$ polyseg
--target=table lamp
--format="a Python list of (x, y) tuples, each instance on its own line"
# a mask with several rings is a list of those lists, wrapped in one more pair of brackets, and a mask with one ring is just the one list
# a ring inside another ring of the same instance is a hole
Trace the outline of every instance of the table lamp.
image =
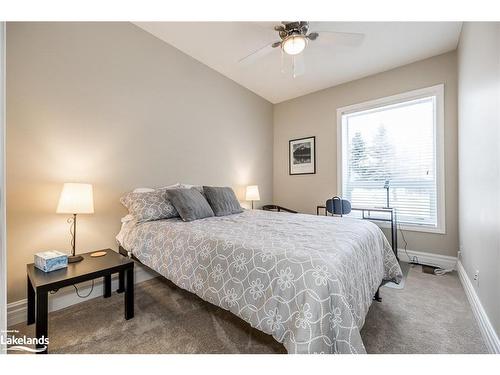
[(246, 187), (246, 200), (252, 202), (252, 209), (254, 209), (254, 201), (258, 201), (260, 200), (260, 196), (258, 186), (256, 185), (250, 185)]
[(68, 257), (68, 262), (71, 263), (82, 261), (84, 257), (75, 255), (76, 244), (75, 240), (76, 236), (76, 230), (77, 214), (90, 214), (94, 213), (93, 194), (93, 187), (91, 184), (77, 183), (64, 183), (57, 207), (56, 213), (61, 214), (70, 214), (74, 215), (67, 220), (71, 225), (70, 231), (72, 238), (71, 242), (72, 250), (72, 255)]

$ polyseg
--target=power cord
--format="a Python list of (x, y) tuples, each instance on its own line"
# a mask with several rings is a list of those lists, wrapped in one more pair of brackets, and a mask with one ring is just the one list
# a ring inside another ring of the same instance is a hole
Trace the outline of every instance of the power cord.
[(419, 264), (417, 256), (410, 257), (410, 256), (408, 253), (407, 248), (408, 244), (403, 231), (401, 228), (400, 224), (398, 223), (397, 225), (400, 232), (402, 236), (402, 238), (405, 244), (404, 247), (404, 251), (406, 255), (409, 260), (409, 264), (413, 265), (417, 265)]
[(410, 257), (407, 250), (407, 246), (408, 244), (403, 231), (399, 223), (397, 225), (400, 232), (402, 236), (402, 238), (405, 244), (404, 247), (404, 251), (406, 255), (409, 260), (409, 264), (413, 266), (417, 265), (434, 267), (434, 274), (440, 276), (445, 275), (445, 274), (453, 271), (453, 269), (445, 269), (439, 266), (428, 264), (424, 264), (420, 263), (417, 256), (414, 256)]
[[(80, 295), (79, 291), (76, 285), (77, 284), (73, 284), (73, 286), (75, 289), (76, 295), (80, 298), (86, 298), (90, 296), (93, 291), (94, 287), (94, 280), (92, 280), (92, 283), (91, 288), (88, 294), (84, 296)], [(52, 294), (56, 294), (59, 290), (60, 289), (56, 289), (49, 291), (49, 294), (54, 295)]]
[(90, 290), (88, 294), (84, 296), (80, 295), (77, 287), (75, 283), (73, 286), (75, 289), (75, 291), (78, 297), (82, 298), (86, 298), (90, 296), (90, 295), (93, 291), (94, 287), (94, 280), (92, 280), (92, 285)]
[(439, 267), (434, 270), (434, 274), (437, 275), (441, 276), (453, 271), (453, 269), (446, 269)]

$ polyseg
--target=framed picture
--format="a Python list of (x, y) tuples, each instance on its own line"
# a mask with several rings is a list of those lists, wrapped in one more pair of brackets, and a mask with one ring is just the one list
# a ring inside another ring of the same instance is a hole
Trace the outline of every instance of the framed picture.
[(315, 136), (311, 137), (289, 140), (289, 175), (316, 174), (316, 168), (315, 159), (316, 155), (315, 148)]

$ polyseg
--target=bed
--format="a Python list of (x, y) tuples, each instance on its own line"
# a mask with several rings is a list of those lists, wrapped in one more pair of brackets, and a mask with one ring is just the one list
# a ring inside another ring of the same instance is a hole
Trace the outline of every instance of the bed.
[(128, 222), (124, 224), (117, 238), (122, 250), (182, 288), (196, 294), (203, 299), (235, 314), (253, 327), (270, 335), (283, 344), (289, 353), (366, 353), (360, 332), (374, 296), (383, 280), (401, 281), (401, 269), (387, 240), (377, 225), (365, 220), (252, 210), (246, 210), (242, 213), (220, 217), (212, 217), (185, 223), (178, 218), (140, 223)]

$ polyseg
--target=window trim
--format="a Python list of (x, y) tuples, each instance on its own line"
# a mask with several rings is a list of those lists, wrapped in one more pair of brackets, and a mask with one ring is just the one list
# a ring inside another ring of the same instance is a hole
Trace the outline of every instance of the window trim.
[[(369, 110), (380, 107), (432, 96), (436, 97), (436, 123), (434, 129), (435, 134), (436, 152), (437, 206), (437, 227), (431, 227), (426, 225), (412, 224), (400, 224), (400, 229), (412, 231), (433, 233), (446, 234), (445, 212), (445, 175), (444, 152), (444, 83), (432, 86), (372, 100), (337, 108), (337, 190), (341, 196), (343, 193), (343, 174), (344, 162), (342, 157), (343, 153), (343, 131), (342, 116), (351, 113)], [(382, 223), (376, 222), (380, 227), (386, 227)]]

